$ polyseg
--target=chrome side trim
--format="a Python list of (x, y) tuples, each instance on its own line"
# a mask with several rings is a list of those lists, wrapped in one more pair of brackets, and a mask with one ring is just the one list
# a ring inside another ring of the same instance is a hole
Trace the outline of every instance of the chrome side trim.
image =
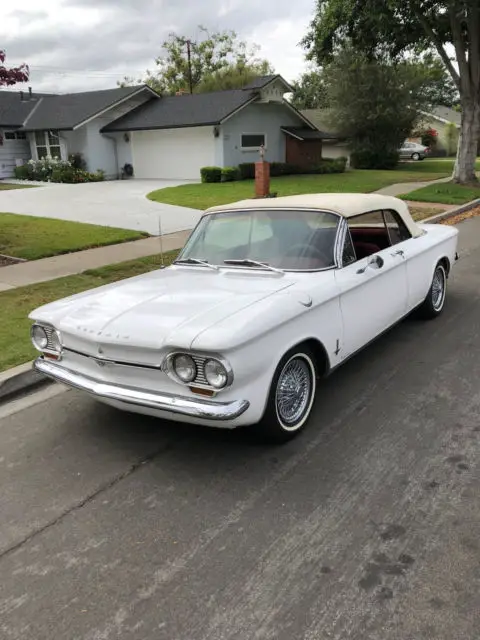
[(239, 400), (223, 403), (180, 397), (175, 395), (144, 390), (137, 388), (104, 382), (75, 372), (38, 357), (33, 364), (34, 369), (55, 380), (71, 387), (79, 389), (97, 397), (119, 401), (129, 404), (151, 408), (194, 418), (218, 421), (225, 421), (234, 419), (243, 414), (248, 408), (250, 403), (246, 400)]

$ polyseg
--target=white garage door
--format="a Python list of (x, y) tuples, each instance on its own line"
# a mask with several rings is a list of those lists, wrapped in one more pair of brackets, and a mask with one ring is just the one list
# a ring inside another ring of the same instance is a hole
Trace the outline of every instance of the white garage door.
[(141, 131), (132, 132), (132, 149), (135, 177), (143, 179), (200, 179), (200, 168), (204, 166), (211, 166), (215, 164), (215, 140), (212, 127), (193, 127), (189, 128)]

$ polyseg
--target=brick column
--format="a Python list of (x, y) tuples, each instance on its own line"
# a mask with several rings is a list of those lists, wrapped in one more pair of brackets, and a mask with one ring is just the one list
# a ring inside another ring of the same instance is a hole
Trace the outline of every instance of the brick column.
[(259, 161), (255, 163), (255, 194), (257, 198), (261, 198), (265, 197), (270, 194), (270, 163), (263, 161)]

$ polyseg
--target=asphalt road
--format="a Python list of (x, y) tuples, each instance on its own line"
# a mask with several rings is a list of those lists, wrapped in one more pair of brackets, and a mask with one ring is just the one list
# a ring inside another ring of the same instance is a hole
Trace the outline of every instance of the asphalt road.
[(0, 410), (0, 638), (4, 640), (324, 640), (475, 640), (480, 637), (480, 488), (479, 465), (480, 416), (480, 218), (461, 223), (461, 259), (451, 280), (446, 313), (431, 323), (406, 320), (328, 379), (318, 395), (313, 423), (303, 436), (282, 448), (261, 447), (244, 432), (226, 432), (186, 427), (121, 413), (88, 400), (76, 392), (53, 387)]

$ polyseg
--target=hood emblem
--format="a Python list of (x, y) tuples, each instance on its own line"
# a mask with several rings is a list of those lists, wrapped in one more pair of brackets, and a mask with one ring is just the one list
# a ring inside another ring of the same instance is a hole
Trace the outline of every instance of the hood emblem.
[(104, 353), (103, 349), (100, 347), (98, 349), (98, 354), (100, 355)]

